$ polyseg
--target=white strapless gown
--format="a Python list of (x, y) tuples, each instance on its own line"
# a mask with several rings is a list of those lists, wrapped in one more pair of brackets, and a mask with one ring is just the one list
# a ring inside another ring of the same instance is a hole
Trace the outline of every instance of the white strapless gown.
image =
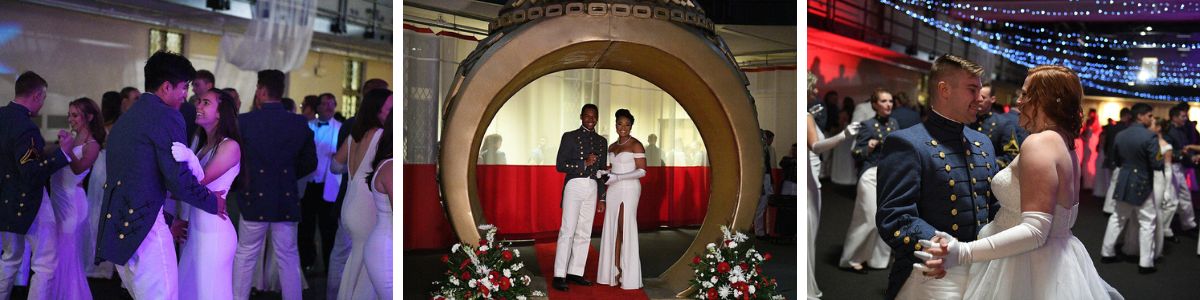
[[(364, 257), (364, 262), (371, 282), (379, 299), (392, 299), (393, 284), (392, 263), (393, 235), (392, 225), (393, 218), (391, 201), (388, 194), (375, 191), (377, 175), (370, 181), (371, 195), (377, 209), (377, 220), (376, 225), (365, 243), (365, 253), (369, 254)], [(380, 166), (392, 163), (392, 159), (387, 159), (380, 164)]]
[(113, 263), (106, 261), (102, 262), (98, 265), (94, 265), (97, 237), (97, 230), (99, 227), (100, 215), (100, 211), (103, 199), (103, 186), (106, 181), (106, 158), (107, 154), (106, 150), (102, 149), (94, 163), (90, 172), (91, 176), (86, 191), (88, 201), (89, 209), (88, 217), (89, 223), (84, 230), (86, 230), (86, 236), (80, 245), (80, 250), (81, 254), (84, 259), (84, 267), (87, 277), (98, 278), (111, 279), (115, 269)]
[[(1056, 204), (1049, 236), (1045, 244), (1034, 250), (1018, 255), (969, 265), (969, 283), (964, 294), (964, 299), (1122, 299), (1124, 298), (1100, 277), (1084, 245), (1072, 234), (1071, 229), (1076, 219), (1078, 207), (1077, 202), (1069, 210)], [(1009, 166), (998, 173), (992, 181), (992, 188), (1001, 208), (993, 221), (983, 227), (979, 234), (980, 238), (990, 236), (1021, 223), (1020, 198), (1020, 179), (1013, 170), (1019, 163), (1019, 155)]]
[[(376, 216), (377, 212), (371, 192), (368, 188), (366, 175), (374, 168), (369, 164), (375, 155), (381, 132), (368, 141), (368, 149), (359, 161), (347, 161), (358, 165), (355, 173), (351, 174), (349, 184), (343, 204), (340, 221), (350, 235), (352, 244), (351, 252), (342, 274), (338, 297), (339, 300), (368, 300), (376, 298), (376, 292), (369, 278), (364, 262), (366, 240), (376, 225)], [(351, 139), (351, 147), (356, 143)]]
[[(50, 199), (56, 224), (56, 252), (58, 264), (55, 269), (52, 284), (55, 296), (51, 296), (52, 299), (92, 299), (84, 271), (85, 258), (80, 255), (82, 251), (78, 248), (88, 236), (88, 231), (84, 227), (88, 220), (89, 205), (86, 193), (82, 185), (83, 178), (90, 172), (86, 170), (80, 174), (74, 174), (69, 165), (55, 172), (51, 177), (50, 192)], [(82, 157), (83, 145), (72, 148), (75, 157)]]
[[(642, 274), (641, 270), (638, 237), (637, 209), (640, 198), (641, 185), (639, 180), (624, 180), (607, 187), (606, 203), (597, 274), (597, 283), (615, 286), (619, 278), (621, 288), (627, 290), (638, 289), (642, 287)], [(623, 152), (615, 155), (608, 153), (608, 160), (612, 166), (611, 171), (616, 174), (622, 174), (632, 172), (636, 170), (635, 158), (645, 158), (644, 153)], [(616, 249), (616, 238), (619, 225), (622, 238), (621, 249)], [(620, 260), (619, 271), (615, 261), (619, 254)], [(623, 219), (620, 215), (622, 204), (624, 206)]]
[[(178, 270), (179, 288), (179, 300), (195, 299), (233, 299), (232, 282), (233, 267), (237, 245), (237, 231), (229, 220), (188, 205), (182, 205), (183, 211), (182, 215), (188, 222), (188, 239), (182, 244)], [(212, 192), (228, 191), (240, 171), (240, 163), (237, 164), (206, 186)], [(200, 156), (200, 164), (206, 166), (215, 154), (216, 148)]]

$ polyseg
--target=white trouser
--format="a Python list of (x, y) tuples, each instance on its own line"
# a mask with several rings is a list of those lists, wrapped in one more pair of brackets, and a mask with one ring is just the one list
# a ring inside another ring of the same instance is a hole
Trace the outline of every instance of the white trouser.
[(3, 255), (0, 259), (0, 299), (6, 299), (10, 297), (15, 280), (21, 272), (21, 267), (25, 257), (26, 244), (31, 246), (32, 256), (30, 267), (34, 273), (29, 284), (30, 289), (28, 299), (40, 299), (51, 298), (53, 287), (48, 283), (53, 281), (55, 268), (57, 266), (55, 225), (54, 214), (48, 195), (43, 192), (43, 198), (33, 224), (25, 236), (9, 232), (0, 232), (0, 242), (3, 248)]
[(239, 224), (238, 245), (234, 266), (233, 282), (235, 299), (248, 299), (255, 267), (259, 253), (263, 248), (267, 232), (270, 231), (270, 238), (280, 270), (280, 283), (283, 299), (301, 299), (302, 295), (301, 277), (297, 244), (297, 222), (254, 222), (248, 221), (243, 218)]
[(1179, 181), (1179, 185), (1176, 196), (1177, 208), (1177, 212), (1181, 225), (1181, 229), (1186, 231), (1197, 227), (1191, 193), (1186, 180), (1187, 176), (1194, 174), (1194, 169), (1181, 167), (1176, 176)]
[(763, 190), (756, 208), (754, 223), (755, 234), (759, 236), (763, 236), (767, 234), (765, 223), (765, 217), (770, 197), (774, 192), (774, 190), (771, 175), (768, 173), (763, 173)]
[(815, 240), (820, 223), (821, 203), (821, 191), (817, 179), (810, 176), (807, 180), (807, 206), (808, 215), (807, 222), (807, 261), (808, 259), (807, 270), (808, 275), (807, 284), (807, 299), (819, 299), (823, 296), (817, 285), (814, 274), (815, 262)]
[(872, 167), (865, 170), (858, 182), (857, 194), (854, 208), (843, 247), (843, 251), (839, 263), (840, 268), (852, 268), (855, 264), (860, 266), (864, 263), (871, 268), (881, 269), (886, 268), (890, 259), (891, 249), (882, 239), (877, 230), (875, 220), (877, 208), (877, 167)]
[(1169, 165), (1167, 170), (1172, 173), (1166, 189), (1164, 201), (1161, 205), (1162, 212), (1160, 226), (1162, 226), (1162, 231), (1165, 237), (1170, 237), (1175, 235), (1171, 228), (1171, 224), (1176, 214), (1180, 215), (1182, 220), (1185, 213), (1178, 210), (1180, 205), (1184, 205), (1180, 202), (1187, 202), (1189, 205), (1191, 201), (1191, 194), (1188, 189), (1183, 167), (1178, 164)]
[(352, 249), (352, 242), (350, 239), (349, 233), (339, 221), (339, 226), (336, 232), (334, 245), (330, 254), (330, 262), (327, 268), (327, 299), (336, 299), (339, 293), (342, 276), (344, 270)]
[(1113, 170), (1109, 185), (1106, 193), (1104, 202), (1103, 207), (1103, 211), (1110, 214), (1114, 212), (1114, 198), (1115, 188), (1118, 184), (1119, 175), (1122, 168), (1118, 167)]
[(1136, 221), (1138, 239), (1139, 267), (1153, 267), (1154, 249), (1154, 237), (1157, 224), (1158, 208), (1152, 195), (1142, 205), (1137, 206), (1121, 201), (1117, 201), (1114, 214), (1110, 215), (1100, 254), (1104, 257), (1112, 257), (1116, 256), (1115, 244), (1118, 237), (1128, 222)]
[(160, 209), (150, 231), (143, 240), (134, 254), (124, 265), (114, 265), (124, 285), (134, 299), (142, 300), (149, 299), (178, 299), (178, 268), (175, 249), (172, 236)]
[(958, 300), (962, 298), (968, 284), (969, 276), (968, 278), (969, 268), (966, 266), (958, 266), (946, 270), (946, 276), (940, 279), (923, 275), (921, 271), (914, 269), (911, 273), (898, 293), (897, 299), (903, 300), (908, 299), (951, 299)]
[(583, 276), (587, 255), (590, 248), (591, 233), (595, 214), (597, 194), (597, 182), (589, 178), (576, 178), (569, 180), (565, 187), (562, 204), (563, 212), (561, 225), (557, 242), (554, 267), (554, 277), (561, 278), (568, 274)]

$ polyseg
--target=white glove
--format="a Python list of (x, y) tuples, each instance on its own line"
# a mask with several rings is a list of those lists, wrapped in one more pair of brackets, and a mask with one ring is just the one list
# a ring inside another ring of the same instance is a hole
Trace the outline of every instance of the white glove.
[(843, 131), (846, 136), (852, 137), (857, 135), (860, 131), (862, 127), (861, 123), (859, 122), (853, 122), (849, 124), (848, 124), (844, 130), (845, 131)]
[(597, 179), (601, 178), (605, 175), (609, 174), (610, 172), (606, 170), (597, 170), (597, 171), (595, 174), (595, 178)]
[(819, 113), (824, 110), (824, 105), (820, 104), (818, 104), (812, 106), (808, 108), (808, 113), (815, 115)]
[[(1053, 215), (1044, 212), (1029, 211), (1021, 213), (1022, 223), (991, 236), (967, 243), (959, 242), (948, 234), (938, 231), (937, 235), (950, 240), (947, 247), (948, 253), (943, 259), (943, 268), (948, 269), (961, 264), (981, 262), (1018, 255), (1041, 247), (1047, 239), (1052, 225)], [(923, 252), (918, 252), (914, 254), (927, 261), (933, 256)], [(921, 240), (922, 246), (933, 246), (930, 241)]]
[(606, 182), (605, 184), (607, 185), (611, 185), (621, 180), (621, 174), (610, 173), (609, 175), (608, 173), (609, 178)]
[(188, 148), (182, 144), (174, 141), (171, 148), (174, 159), (178, 162), (185, 162), (193, 175), (195, 176), (198, 181), (203, 179), (205, 175), (203, 168), (195, 154)]
[(647, 174), (644, 169), (636, 169), (634, 171), (622, 174), (609, 173), (609, 179), (606, 183), (606, 185), (611, 185), (617, 182), (624, 180), (638, 179), (643, 177)]

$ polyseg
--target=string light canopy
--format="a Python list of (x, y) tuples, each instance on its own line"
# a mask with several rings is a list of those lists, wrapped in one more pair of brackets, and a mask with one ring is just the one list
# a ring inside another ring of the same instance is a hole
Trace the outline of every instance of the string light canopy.
[[(1200, 97), (1168, 95), (1129, 90), (1124, 88), (1114, 87), (1098, 83), (1103, 82), (1132, 86), (1138, 79), (1140, 68), (1132, 66), (1119, 66), (1060, 57), (1051, 57), (1036, 53), (991, 45), (987, 41), (975, 38), (973, 32), (985, 37), (993, 37), (994, 33), (987, 32), (921, 15), (901, 5), (889, 0), (880, 0), (880, 2), (938, 29), (988, 52), (1028, 68), (1046, 64), (1062, 65), (1072, 69), (1081, 77), (1081, 83), (1087, 87), (1106, 92), (1156, 100), (1200, 102)], [(1158, 78), (1144, 81), (1149, 84), (1187, 85), (1196, 88), (1200, 81), (1193, 77), (1178, 77), (1162, 76), (1171, 72), (1159, 74)], [(1183, 63), (1179, 70), (1200, 70)]]

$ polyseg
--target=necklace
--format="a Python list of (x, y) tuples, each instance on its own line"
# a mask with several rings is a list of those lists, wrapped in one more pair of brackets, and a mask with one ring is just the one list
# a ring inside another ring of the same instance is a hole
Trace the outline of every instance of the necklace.
[(627, 143), (632, 140), (632, 137), (625, 139), (625, 141), (624, 142), (620, 142), (619, 140), (618, 145), (623, 145)]

